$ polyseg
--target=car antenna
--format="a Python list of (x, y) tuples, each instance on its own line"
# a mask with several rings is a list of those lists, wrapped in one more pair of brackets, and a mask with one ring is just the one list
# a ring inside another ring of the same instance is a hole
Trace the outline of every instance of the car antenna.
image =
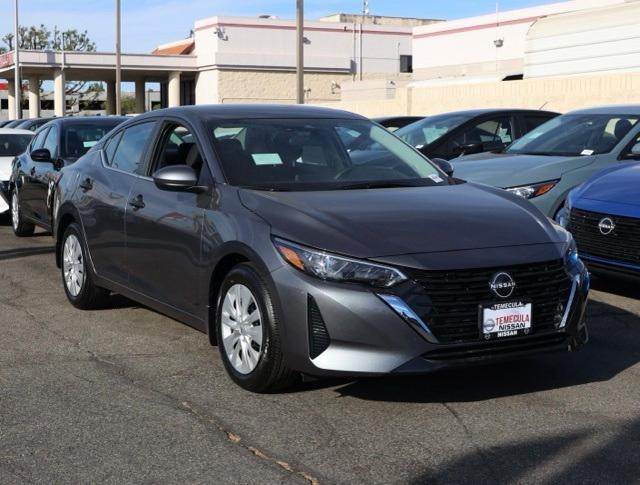
[(542, 110), (548, 103), (548, 101), (545, 101), (538, 109), (538, 110)]

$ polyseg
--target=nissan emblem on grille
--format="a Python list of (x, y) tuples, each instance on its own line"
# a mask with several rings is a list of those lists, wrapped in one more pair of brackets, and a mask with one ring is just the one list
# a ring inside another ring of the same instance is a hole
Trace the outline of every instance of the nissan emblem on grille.
[(607, 217), (606, 217), (602, 219), (601, 219), (598, 224), (599, 231), (604, 235), (608, 235), (613, 232), (615, 228), (615, 224), (611, 218)]
[(516, 286), (516, 284), (512, 277), (506, 272), (499, 272), (494, 275), (489, 283), (489, 286), (492, 292), (497, 296), (501, 298), (507, 298), (511, 296)]

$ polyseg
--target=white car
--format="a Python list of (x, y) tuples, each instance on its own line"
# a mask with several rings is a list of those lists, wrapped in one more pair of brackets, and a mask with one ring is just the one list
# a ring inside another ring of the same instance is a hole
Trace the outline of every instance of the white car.
[(0, 128), (0, 214), (3, 214), (9, 210), (9, 181), (12, 168), (11, 164), (15, 157), (25, 151), (31, 140), (34, 135), (33, 131), (18, 129)]

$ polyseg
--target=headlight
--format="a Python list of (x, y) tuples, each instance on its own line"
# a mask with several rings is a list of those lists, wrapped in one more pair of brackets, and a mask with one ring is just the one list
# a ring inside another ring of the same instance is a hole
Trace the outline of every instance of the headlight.
[(543, 195), (553, 189), (559, 180), (554, 180), (536, 184), (507, 188), (505, 189), (508, 191), (524, 198), (529, 199), (537, 197)]
[(332, 281), (364, 283), (376, 287), (390, 287), (407, 280), (406, 276), (396, 269), (389, 267), (348, 258), (301, 246), (278, 238), (274, 238), (274, 243), (278, 251), (287, 262), (299, 270), (321, 279)]
[(571, 268), (578, 264), (579, 260), (577, 246), (572, 236), (569, 241), (569, 245), (565, 254), (565, 262), (566, 266)]

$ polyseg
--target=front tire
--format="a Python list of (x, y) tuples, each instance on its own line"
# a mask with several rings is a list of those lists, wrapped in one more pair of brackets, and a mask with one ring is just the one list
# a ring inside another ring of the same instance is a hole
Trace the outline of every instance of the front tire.
[(225, 369), (234, 382), (249, 391), (262, 393), (276, 391), (292, 385), (300, 376), (286, 366), (281, 346), (280, 326), (274, 306), (274, 301), (263, 279), (251, 264), (243, 263), (233, 268), (226, 277), (219, 292), (216, 308), (216, 329), (218, 346)]
[(77, 308), (85, 310), (98, 308), (104, 306), (109, 296), (108, 291), (94, 284), (94, 279), (87, 256), (88, 253), (78, 224), (72, 223), (65, 230), (61, 241), (62, 255), (61, 271), (64, 289), (67, 297), (71, 304)]
[(18, 237), (28, 237), (33, 235), (35, 230), (35, 225), (31, 223), (24, 221), (21, 210), (19, 194), (17, 188), (12, 191), (11, 200), (11, 215), (12, 227), (14, 234)]

